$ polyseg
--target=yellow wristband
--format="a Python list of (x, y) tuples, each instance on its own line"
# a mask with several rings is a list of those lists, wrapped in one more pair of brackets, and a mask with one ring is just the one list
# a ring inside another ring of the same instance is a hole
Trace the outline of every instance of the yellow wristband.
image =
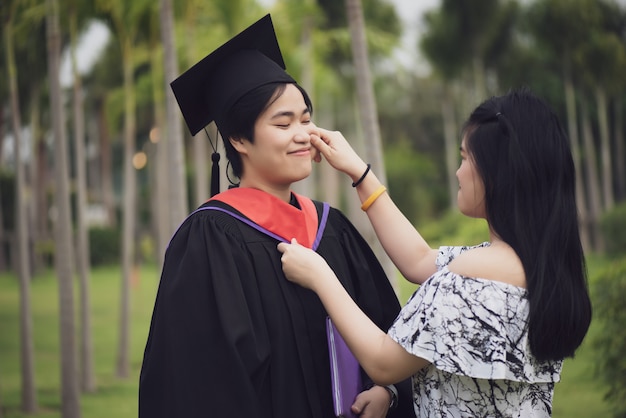
[(367, 211), (372, 204), (387, 190), (385, 186), (381, 185), (363, 202), (361, 208), (363, 211)]

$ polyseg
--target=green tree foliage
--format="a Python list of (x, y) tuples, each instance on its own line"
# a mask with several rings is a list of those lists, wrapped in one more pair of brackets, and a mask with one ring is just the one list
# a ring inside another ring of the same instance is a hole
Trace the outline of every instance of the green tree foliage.
[(441, 182), (442, 171), (437, 168), (433, 160), (424, 155), (418, 154), (412, 151), (407, 143), (397, 144), (386, 147), (385, 158), (385, 165), (390, 186), (390, 192), (394, 200), (403, 213), (416, 225), (422, 225), (429, 219), (437, 218), (447, 206), (445, 189), (435, 186)]
[[(402, 29), (399, 18), (391, 3), (378, 0), (363, 0), (363, 11), (366, 24), (368, 48), (369, 55), (374, 61), (383, 57), (388, 56), (392, 48), (398, 45)], [(347, 28), (347, 19), (344, 1), (326, 0), (317, 0), (318, 4), (324, 17), (324, 22), (320, 29), (326, 32), (332, 37), (325, 54), (325, 61), (339, 68), (351, 62), (350, 40)]]
[(533, 3), (527, 15), (528, 23), (535, 37), (542, 44), (557, 54), (568, 57), (573, 54), (577, 47), (586, 41), (590, 30), (599, 25), (601, 14), (597, 6), (599, 2), (595, 0), (544, 0)]
[(451, 210), (441, 214), (436, 221), (432, 221), (421, 227), (420, 231), (425, 239), (435, 248), (440, 245), (473, 245), (489, 241), (489, 233), (487, 225), (483, 219), (469, 218), (462, 214), (457, 210)]
[(468, 58), (469, 51), (459, 47), (457, 41), (462, 34), (459, 32), (458, 16), (447, 16), (443, 11), (435, 9), (425, 14), (425, 20), (426, 24), (429, 29), (420, 40), (420, 48), (428, 58), (431, 64), (444, 80), (448, 80), (453, 79), (459, 76), (462, 70), (462, 65)]
[(121, 237), (121, 231), (116, 228), (109, 228), (102, 227), (98, 228), (92, 228), (89, 230), (90, 252), (90, 262), (93, 266), (97, 266), (115, 264), (119, 264), (120, 259), (119, 248), (119, 244)]

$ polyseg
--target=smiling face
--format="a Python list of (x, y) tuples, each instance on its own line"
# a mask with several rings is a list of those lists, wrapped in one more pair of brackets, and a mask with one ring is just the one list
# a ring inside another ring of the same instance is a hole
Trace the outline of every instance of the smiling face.
[(231, 139), (231, 143), (241, 156), (243, 167), (241, 182), (241, 187), (252, 187), (270, 192), (288, 191), (292, 183), (303, 179), (309, 176), (312, 170), (310, 136), (314, 126), (311, 121), (311, 114), (299, 89), (292, 84), (288, 84), (282, 94), (274, 100), (266, 110), (259, 115), (254, 126), (254, 141)]
[(457, 202), (460, 212), (467, 216), (477, 218), (484, 218), (486, 217), (484, 184), (476, 169), (473, 159), (467, 152), (466, 143), (466, 137), (464, 135), (461, 146), (461, 162), (460, 166), (456, 172), (456, 176), (459, 183), (459, 188), (457, 198)]

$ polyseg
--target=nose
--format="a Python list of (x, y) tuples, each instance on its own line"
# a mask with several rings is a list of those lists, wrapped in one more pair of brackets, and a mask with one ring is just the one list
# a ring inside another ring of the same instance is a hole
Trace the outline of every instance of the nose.
[(294, 140), (297, 142), (308, 142), (310, 141), (310, 137), (313, 131), (310, 127), (311, 126), (300, 124), (297, 130), (294, 134)]

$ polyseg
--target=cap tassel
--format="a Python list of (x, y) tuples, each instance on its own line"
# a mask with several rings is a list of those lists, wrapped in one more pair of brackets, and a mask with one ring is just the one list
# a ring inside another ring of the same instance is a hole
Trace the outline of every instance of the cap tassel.
[(219, 168), (220, 154), (217, 152), (212, 152), (212, 161), (211, 184), (211, 198), (220, 192), (220, 172)]
[(219, 167), (220, 155), (217, 149), (216, 144), (214, 144), (209, 133), (204, 126), (204, 130), (208, 138), (210, 144), (213, 150), (212, 157), (211, 183), (210, 188), (210, 196), (212, 197), (220, 192), (220, 172)]

